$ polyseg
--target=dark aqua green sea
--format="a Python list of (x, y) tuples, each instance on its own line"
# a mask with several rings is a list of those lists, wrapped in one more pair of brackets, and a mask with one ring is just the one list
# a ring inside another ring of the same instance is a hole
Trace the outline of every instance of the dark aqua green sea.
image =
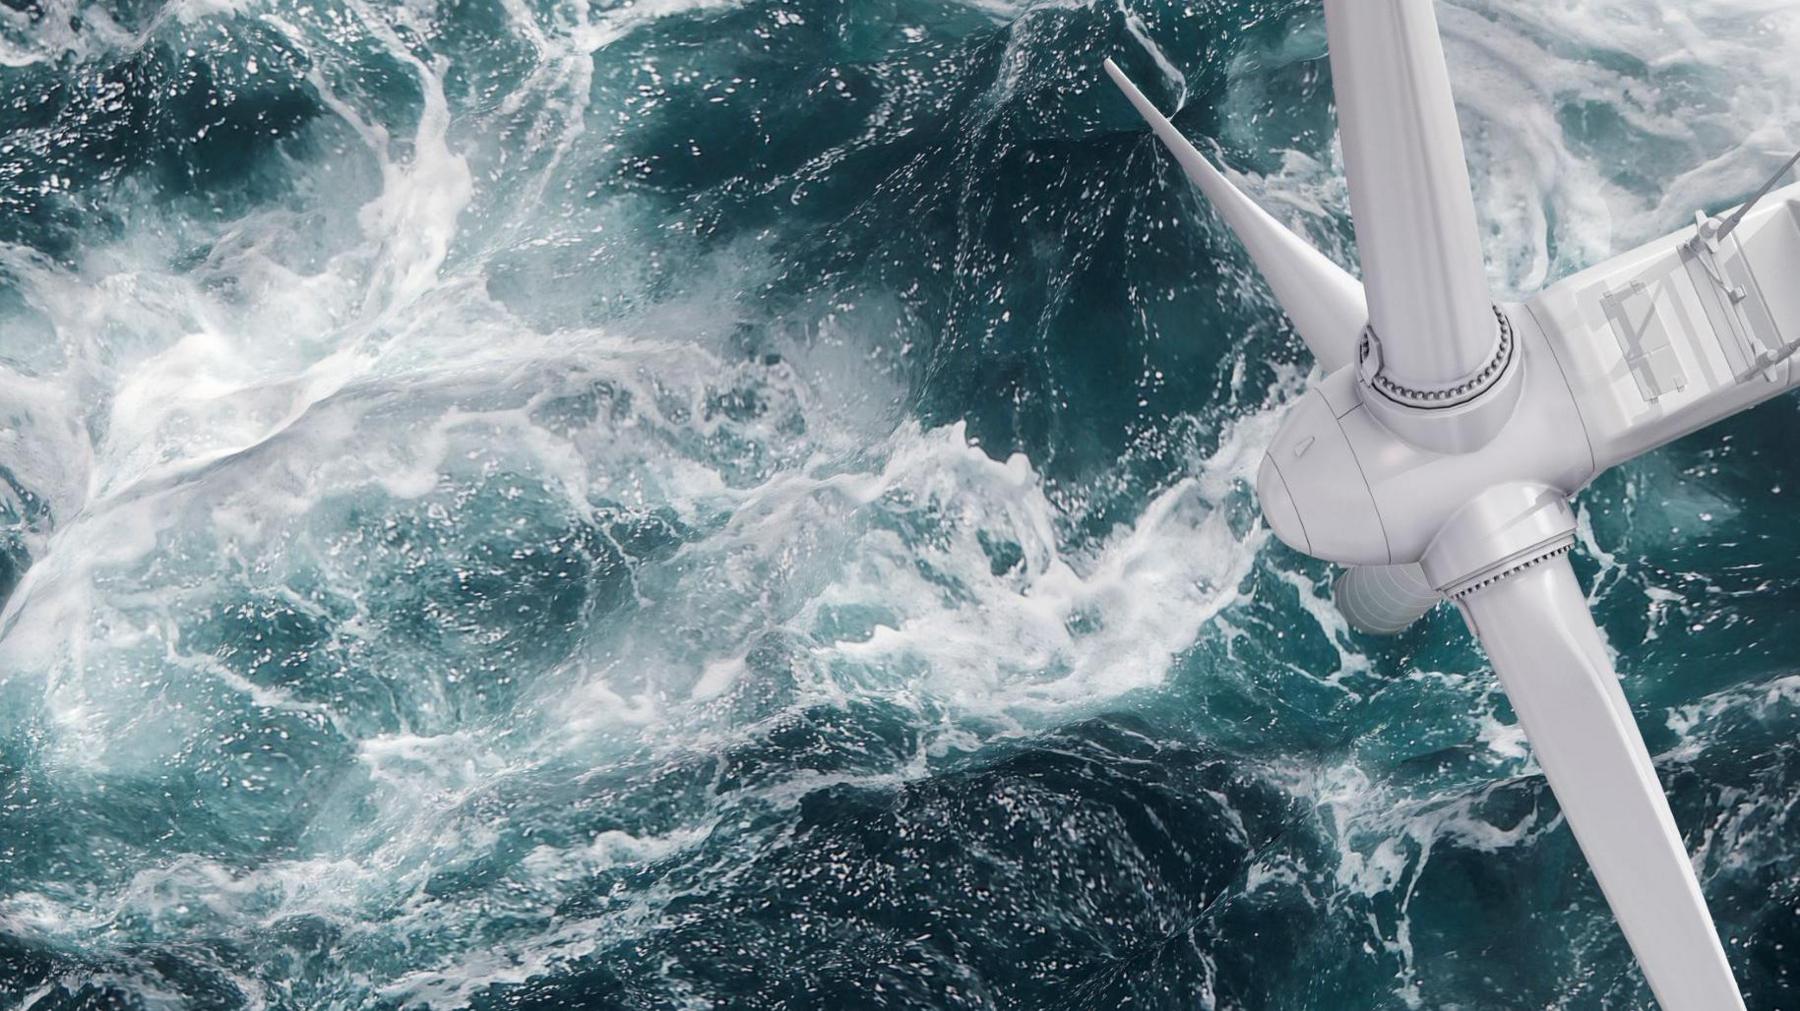
[[(1448, 611), (1389, 641), (1351, 634), (1329, 604), (1330, 569), (1281, 547), (1263, 528), (1249, 484), (1282, 407), (1306, 387), (1310, 363), (1242, 253), (1098, 71), (1113, 56), (1264, 206), (1354, 268), (1319, 5), (1280, 0), (0, 0), (0, 1007), (39, 1009), (1178, 1009), (1320, 1011), (1650, 1008), (1650, 998), (1483, 658)], [(1800, 1007), (1800, 414), (1789, 397), (1611, 473), (1581, 496), (1578, 562), (1753, 1010)], [(1448, 0), (1440, 9), (1495, 290), (1518, 295), (1744, 197), (1800, 139), (1800, 10), (1789, 0)]]

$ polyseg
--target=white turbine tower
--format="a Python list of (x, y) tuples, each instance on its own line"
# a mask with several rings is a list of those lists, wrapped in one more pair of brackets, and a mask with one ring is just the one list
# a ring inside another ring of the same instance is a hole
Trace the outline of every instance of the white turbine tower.
[(1652, 763), (1569, 561), (1576, 521), (1568, 500), (1602, 471), (1776, 395), (1800, 382), (1791, 356), (1800, 346), (1800, 187), (1763, 191), (1727, 222), (1698, 213), (1696, 225), (1563, 280), (1522, 303), (1495, 304), (1487, 289), (1469, 178), (1431, 0), (1325, 0), (1327, 35), (1356, 235), (1365, 276), (1360, 284), (1236, 190), (1110, 62), (1106, 70), (1247, 247), (1324, 374), (1289, 409), (1256, 481), (1264, 517), (1279, 538), (1298, 551), (1350, 567), (1335, 586), (1339, 608), (1365, 632), (1398, 632), (1445, 598), (1455, 602), (1488, 654), (1560, 805), (1655, 995), (1665, 1011), (1731, 1011), (1744, 1005)]

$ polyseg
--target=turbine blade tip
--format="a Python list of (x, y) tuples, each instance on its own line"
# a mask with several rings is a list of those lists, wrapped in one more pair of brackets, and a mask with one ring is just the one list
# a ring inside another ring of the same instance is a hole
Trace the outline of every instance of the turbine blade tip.
[(1142, 118), (1159, 132), (1166, 124), (1166, 118), (1114, 61), (1108, 58), (1103, 61), (1104, 68), (1115, 84)]

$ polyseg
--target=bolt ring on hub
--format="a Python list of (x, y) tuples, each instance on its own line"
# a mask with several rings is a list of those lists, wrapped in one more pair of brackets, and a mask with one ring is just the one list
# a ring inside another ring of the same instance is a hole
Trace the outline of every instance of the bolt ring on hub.
[(1487, 363), (1472, 376), (1452, 386), (1433, 388), (1416, 388), (1399, 384), (1383, 374), (1378, 338), (1372, 326), (1364, 326), (1358, 345), (1358, 370), (1368, 386), (1399, 405), (1416, 409), (1434, 410), (1455, 407), (1474, 399), (1491, 387), (1502, 376), (1514, 357), (1516, 343), (1509, 318), (1497, 305), (1493, 309), (1499, 330), (1494, 352)]

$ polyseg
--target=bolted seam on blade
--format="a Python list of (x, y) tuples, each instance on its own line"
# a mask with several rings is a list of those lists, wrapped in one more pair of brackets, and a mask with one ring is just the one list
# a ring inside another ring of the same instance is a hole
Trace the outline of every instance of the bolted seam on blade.
[(1446, 591), (1446, 596), (1456, 602), (1543, 563), (1570, 553), (1574, 546), (1572, 536), (1567, 541), (1488, 574), (1478, 576), (1474, 579)]

